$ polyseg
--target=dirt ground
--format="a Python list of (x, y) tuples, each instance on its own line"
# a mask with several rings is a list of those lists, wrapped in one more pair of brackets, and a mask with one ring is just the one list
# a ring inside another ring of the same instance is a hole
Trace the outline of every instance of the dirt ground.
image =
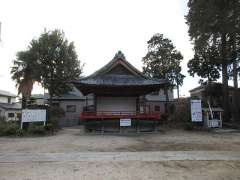
[[(236, 131), (208, 132), (176, 130), (166, 130), (153, 134), (129, 134), (121, 135), (117, 134), (111, 135), (107, 134), (103, 135), (91, 134), (85, 134), (78, 129), (67, 128), (59, 132), (54, 136), (38, 137), (24, 137), (10, 138), (4, 137), (0, 138), (0, 153), (57, 153), (80, 152), (119, 152), (154, 151), (240, 151), (240, 132)], [(70, 162), (24, 162), (0, 163), (0, 180), (65, 180), (76, 180), (80, 179), (87, 180), (99, 180), (118, 179), (143, 180), (147, 179), (158, 180), (213, 180), (240, 180), (240, 161), (158, 161), (154, 162), (138, 161), (92, 161)]]
[(240, 151), (240, 132), (236, 131), (210, 132), (177, 130), (165, 130), (155, 134), (131, 134), (121, 135), (117, 134), (111, 135), (107, 134), (103, 135), (98, 134), (84, 134), (78, 129), (67, 128), (61, 131), (57, 135), (42, 137), (26, 137), (8, 138), (4, 137), (0, 138), (0, 153), (8, 152), (41, 152), (53, 153), (60, 152), (112, 152), (117, 151), (121, 152), (126, 151), (188, 151), (196, 150), (201, 151), (207, 150), (224, 151)]
[(234, 161), (185, 161), (152, 162), (126, 161), (128, 162), (74, 162), (64, 163), (60, 162), (48, 163), (19, 163), (11, 164), (13, 163), (0, 164), (0, 180), (65, 180), (79, 180), (77, 179), (86, 180), (123, 180), (144, 180), (148, 179), (155, 180), (222, 180), (240, 180), (240, 162)]

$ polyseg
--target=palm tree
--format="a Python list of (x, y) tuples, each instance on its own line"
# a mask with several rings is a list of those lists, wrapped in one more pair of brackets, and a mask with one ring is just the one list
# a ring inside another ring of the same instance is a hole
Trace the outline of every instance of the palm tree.
[(18, 90), (18, 94), (21, 94), (22, 96), (22, 108), (25, 108), (27, 103), (27, 102), (30, 98), (34, 83), (37, 79), (37, 78), (34, 66), (35, 66), (33, 62), (34, 62), (32, 58), (31, 53), (30, 51), (21, 51), (17, 53), (17, 56), (16, 60), (13, 61), (13, 67), (11, 67), (12, 80), (16, 81), (16, 86)]

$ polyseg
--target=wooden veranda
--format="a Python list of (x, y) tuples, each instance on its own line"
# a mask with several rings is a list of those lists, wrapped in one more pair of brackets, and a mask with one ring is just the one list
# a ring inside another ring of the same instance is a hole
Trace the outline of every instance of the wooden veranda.
[(82, 112), (80, 118), (83, 120), (99, 120), (110, 119), (115, 120), (126, 119), (130, 119), (147, 120), (154, 120), (159, 121), (160, 119), (160, 112), (145, 112), (127, 111), (97, 111), (92, 112)]
[[(121, 133), (126, 131), (129, 132), (153, 132), (157, 131), (157, 126), (160, 122), (160, 113), (158, 112), (148, 112), (148, 113), (129, 111), (100, 111), (96, 112), (82, 112), (81, 115), (82, 122), (84, 123), (85, 127), (86, 130), (91, 131), (97, 131), (102, 133), (107, 132), (117, 132)], [(130, 119), (131, 121), (131, 126), (127, 127), (122, 127), (120, 121), (123, 119)]]

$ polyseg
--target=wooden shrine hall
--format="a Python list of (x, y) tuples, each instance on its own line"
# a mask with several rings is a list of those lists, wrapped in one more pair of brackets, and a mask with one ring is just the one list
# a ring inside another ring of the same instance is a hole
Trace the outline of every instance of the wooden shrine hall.
[[(138, 124), (142, 121), (149, 121), (155, 124), (158, 121), (160, 121), (160, 112), (153, 112), (146, 106), (145, 95), (152, 93), (168, 86), (169, 84), (166, 79), (155, 79), (147, 77), (144, 75), (127, 61), (123, 53), (120, 50), (111, 61), (106, 65), (91, 75), (77, 80), (73, 81), (74, 86), (79, 89), (86, 97), (86, 104), (83, 111), (80, 116), (80, 119), (85, 122), (86, 127), (89, 128), (91, 124), (95, 124), (94, 129), (106, 130), (107, 125), (112, 124), (118, 129), (122, 126), (134, 126)], [(122, 125), (121, 121), (127, 123)]]

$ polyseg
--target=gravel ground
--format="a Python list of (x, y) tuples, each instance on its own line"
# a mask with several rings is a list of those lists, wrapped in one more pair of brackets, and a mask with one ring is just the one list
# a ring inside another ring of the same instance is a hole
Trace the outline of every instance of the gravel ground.
[[(153, 179), (160, 180), (210, 180), (240, 180), (240, 161), (235, 160), (221, 161), (197, 160), (188, 161), (184, 160), (180, 161), (149, 161), (129, 160), (117, 161), (105, 160), (101, 161), (57, 162), (34, 162), (30, 161), (22, 162), (5, 162), (0, 163), (0, 180), (65, 180), (73, 180), (77, 179), (90, 180), (126, 179), (137, 180)], [(144, 151), (149, 152), (156, 151), (211, 151), (212, 153), (215, 151), (230, 152), (228, 151), (240, 152), (240, 133), (236, 131), (200, 132), (177, 130), (165, 130), (155, 134), (132, 134), (118, 135), (120, 134), (108, 135), (84, 134), (78, 129), (67, 128), (61, 131), (55, 136), (37, 137), (9, 138), (5, 137), (0, 138), (0, 154), (23, 153), (61, 153), (108, 152), (135, 152)]]
[(240, 180), (240, 161), (179, 161), (157, 162), (143, 162), (135, 161), (113, 162), (109, 162), (73, 162), (65, 163), (67, 162), (43, 163), (8, 163), (0, 164), (0, 180), (79, 180), (77, 179), (86, 180), (132, 180), (144, 180), (148, 179), (155, 180)]
[(117, 152), (154, 151), (190, 151), (194, 150), (201, 151), (240, 151), (240, 132), (231, 131), (221, 132), (209, 132), (174, 130), (166, 130), (156, 134), (129, 134), (121, 135), (117, 134), (113, 135), (105, 134), (106, 135), (87, 134), (81, 133), (79, 129), (73, 129), (69, 128), (61, 131), (56, 135), (43, 137), (11, 138), (6, 138), (4, 137), (0, 138), (0, 153), (7, 152), (45, 152), (49, 153), (68, 152)]

